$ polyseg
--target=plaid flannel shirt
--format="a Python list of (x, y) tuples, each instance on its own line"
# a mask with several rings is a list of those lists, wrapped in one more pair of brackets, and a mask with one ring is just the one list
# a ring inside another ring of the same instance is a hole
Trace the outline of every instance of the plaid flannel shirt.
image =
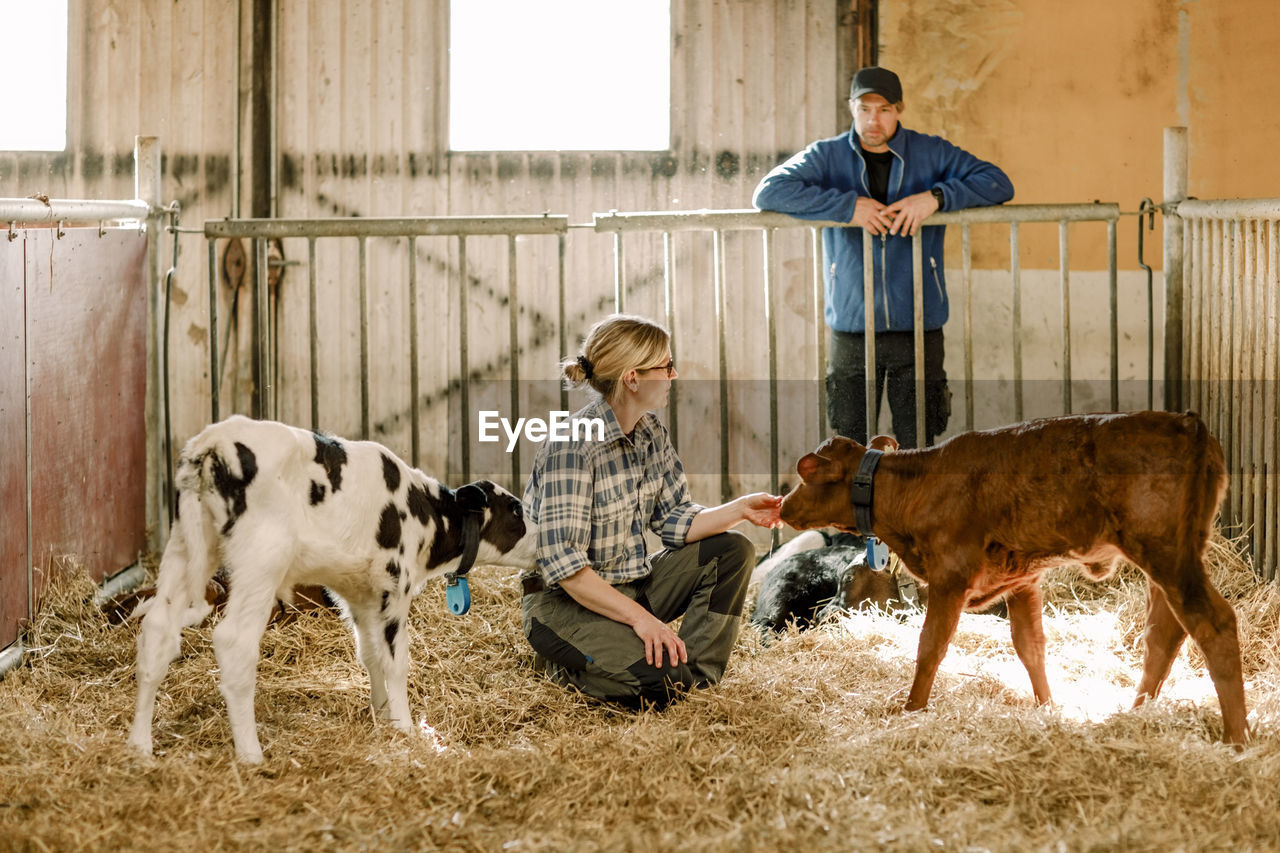
[(646, 526), (659, 536), (665, 547), (682, 548), (693, 517), (704, 508), (690, 500), (686, 478), (665, 426), (652, 411), (644, 414), (630, 437), (623, 434), (611, 407), (600, 398), (575, 413), (574, 418), (600, 418), (605, 422), (604, 440), (545, 441), (538, 450), (523, 498), (530, 519), (538, 525), (537, 565), (548, 585), (555, 585), (590, 566), (611, 585), (646, 577), (651, 571), (643, 531)]

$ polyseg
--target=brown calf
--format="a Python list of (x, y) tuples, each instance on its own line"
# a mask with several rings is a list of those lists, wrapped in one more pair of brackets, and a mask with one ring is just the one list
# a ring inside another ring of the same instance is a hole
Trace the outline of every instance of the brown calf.
[(960, 434), (933, 448), (900, 451), (878, 457), (878, 468), (855, 479), (867, 449), (852, 440), (836, 436), (799, 460), (796, 469), (803, 482), (783, 500), (781, 519), (798, 530), (824, 526), (858, 532), (853, 493), (864, 507), (856, 516), (887, 544), (930, 590), (914, 679), (905, 707), (913, 711), (926, 707), (936, 673), (963, 610), (1002, 597), (1006, 598), (1014, 648), (1028, 671), (1037, 703), (1052, 701), (1045, 672), (1040, 579), (1046, 569), (1067, 562), (1081, 562), (1091, 578), (1105, 578), (1121, 555), (1140, 567), (1149, 578), (1144, 670), (1134, 707), (1157, 695), (1188, 632), (1203, 651), (1218, 695), (1227, 743), (1242, 744), (1249, 737), (1235, 612), (1208, 581), (1202, 558), (1227, 481), (1221, 446), (1194, 413), (1143, 412), (1049, 418), (993, 430)]

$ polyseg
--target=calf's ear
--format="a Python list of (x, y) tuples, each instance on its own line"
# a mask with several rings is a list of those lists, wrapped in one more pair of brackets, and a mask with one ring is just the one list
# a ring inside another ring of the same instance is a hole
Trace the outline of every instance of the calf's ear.
[(488, 506), (488, 495), (483, 488), (475, 483), (471, 483), (458, 488), (455, 494), (458, 505), (463, 509), (469, 511), (480, 511)]
[(837, 482), (843, 479), (844, 467), (840, 462), (814, 453), (809, 453), (802, 457), (797, 463), (796, 469), (802, 480), (808, 483), (824, 483)]

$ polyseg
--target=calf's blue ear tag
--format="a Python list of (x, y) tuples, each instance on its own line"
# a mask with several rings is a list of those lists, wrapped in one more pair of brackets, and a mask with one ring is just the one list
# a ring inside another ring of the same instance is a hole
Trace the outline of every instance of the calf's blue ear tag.
[(876, 537), (867, 537), (866, 542), (866, 565), (876, 571), (883, 571), (888, 564), (890, 551), (886, 545)]
[(448, 608), (453, 615), (464, 615), (469, 611), (470, 603), (469, 585), (466, 577), (458, 577), (447, 575), (446, 600)]

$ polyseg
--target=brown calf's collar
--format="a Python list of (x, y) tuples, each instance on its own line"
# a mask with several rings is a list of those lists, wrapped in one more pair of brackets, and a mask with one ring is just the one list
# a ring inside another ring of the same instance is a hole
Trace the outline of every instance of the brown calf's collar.
[(855, 527), (860, 535), (865, 537), (872, 536), (872, 505), (874, 489), (874, 473), (884, 452), (868, 448), (861, 460), (853, 478), (851, 488), (851, 500), (853, 507)]

